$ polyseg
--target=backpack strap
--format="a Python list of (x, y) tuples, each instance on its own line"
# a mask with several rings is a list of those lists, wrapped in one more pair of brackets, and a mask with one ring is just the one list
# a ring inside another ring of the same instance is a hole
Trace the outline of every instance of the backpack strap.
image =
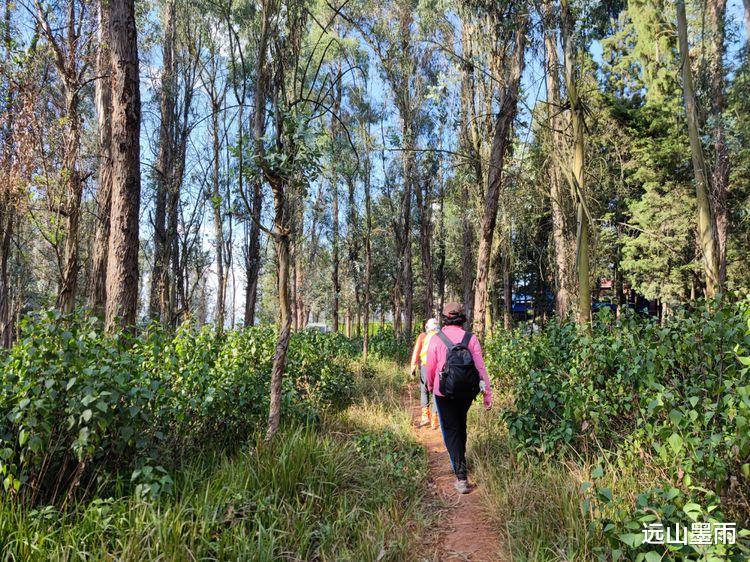
[(447, 339), (447, 337), (442, 330), (438, 330), (436, 334), (441, 340), (445, 345), (447, 349), (447, 351), (450, 351), (454, 346), (453, 341), (452, 343), (448, 337)]
[(468, 348), (469, 343), (473, 334), (471, 332), (467, 331), (466, 331), (461, 343), (462, 346)]

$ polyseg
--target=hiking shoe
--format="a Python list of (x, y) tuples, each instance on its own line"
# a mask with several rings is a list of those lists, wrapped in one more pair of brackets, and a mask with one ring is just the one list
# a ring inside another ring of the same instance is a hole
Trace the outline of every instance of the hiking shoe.
[(422, 413), (420, 422), (420, 426), (425, 426), (430, 424), (430, 412), (429, 407), (423, 407), (422, 409)]
[(459, 494), (466, 494), (470, 491), (470, 487), (468, 483), (468, 480), (464, 479), (462, 480), (457, 480), (454, 484), (455, 489), (456, 489)]

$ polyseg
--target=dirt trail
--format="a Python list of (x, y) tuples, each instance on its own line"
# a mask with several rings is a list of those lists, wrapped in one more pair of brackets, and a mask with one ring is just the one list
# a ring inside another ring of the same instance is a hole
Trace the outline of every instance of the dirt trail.
[[(443, 441), (440, 429), (432, 430), (427, 427), (417, 427), (416, 432), (420, 441), (428, 451), (429, 465), (428, 485), (431, 493), (439, 499), (443, 505), (434, 529), (435, 533), (430, 543), (424, 545), (424, 554), (422, 558), (431, 561), (470, 561), (474, 562), (503, 561), (507, 559), (503, 554), (499, 537), (489, 523), (482, 509), (480, 491), (474, 488), (469, 494), (459, 495), (454, 488), (455, 478), (451, 469), (449, 457)], [(411, 411), (415, 426), (419, 423), (421, 413), (418, 399), (419, 391), (416, 385), (410, 392)]]

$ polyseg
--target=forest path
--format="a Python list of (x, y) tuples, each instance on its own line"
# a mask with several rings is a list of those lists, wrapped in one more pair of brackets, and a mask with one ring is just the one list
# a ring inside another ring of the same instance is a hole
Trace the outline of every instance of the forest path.
[(419, 404), (419, 383), (411, 385), (409, 392), (409, 404), (417, 437), (427, 451), (429, 465), (428, 482), (430, 496), (426, 501), (439, 506), (440, 510), (432, 527), (430, 540), (423, 544), (423, 552), (419, 558), (423, 560), (438, 561), (457, 561), (492, 562), (509, 560), (503, 551), (498, 533), (494, 530), (484, 512), (481, 503), (481, 491), (475, 488), (465, 495), (458, 494), (454, 487), (455, 478), (451, 469), (449, 456), (444, 444), (441, 429), (431, 430), (429, 426), (419, 427), (421, 412)]

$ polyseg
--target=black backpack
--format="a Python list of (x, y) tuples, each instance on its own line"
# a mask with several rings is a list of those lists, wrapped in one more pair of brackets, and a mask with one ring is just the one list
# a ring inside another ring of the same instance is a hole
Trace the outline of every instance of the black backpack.
[(445, 363), (440, 374), (439, 390), (442, 395), (448, 398), (471, 399), (475, 398), (480, 390), (479, 384), (480, 378), (468, 345), (472, 336), (471, 332), (466, 332), (461, 342), (454, 344), (449, 339), (442, 331), (438, 331), (437, 335), (447, 347)]

